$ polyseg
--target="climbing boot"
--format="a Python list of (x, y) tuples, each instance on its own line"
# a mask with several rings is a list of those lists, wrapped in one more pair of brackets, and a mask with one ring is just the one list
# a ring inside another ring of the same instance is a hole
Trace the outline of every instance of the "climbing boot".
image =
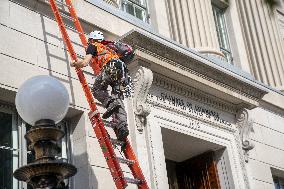
[(117, 130), (117, 134), (118, 140), (125, 142), (126, 139), (129, 134), (129, 131), (127, 127), (125, 126), (126, 127), (122, 127)]
[(114, 112), (118, 111), (118, 109), (122, 106), (118, 103), (119, 102), (115, 100), (113, 101), (108, 104), (106, 112), (102, 115), (102, 118), (105, 119), (109, 118)]

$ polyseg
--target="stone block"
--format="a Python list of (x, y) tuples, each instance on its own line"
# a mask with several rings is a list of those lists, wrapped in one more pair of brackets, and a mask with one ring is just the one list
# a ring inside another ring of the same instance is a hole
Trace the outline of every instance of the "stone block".
[(255, 148), (251, 151), (250, 152), (250, 157), (259, 161), (264, 162), (273, 166), (278, 167), (284, 168), (284, 161), (283, 163), (284, 155), (284, 151), (280, 149), (275, 148), (262, 143), (256, 142), (255, 143)]
[(6, 86), (12, 87), (13, 88), (17, 88), (24, 82), (28, 79), (34, 76), (38, 75), (42, 75), (46, 74), (44, 71), (42, 72), (35, 66), (19, 60), (0, 54), (1, 62), (0, 78), (0, 82)]
[(260, 180), (264, 182), (273, 183), (272, 175), (270, 167), (270, 165), (264, 163), (256, 160), (249, 160), (249, 164), (251, 175), (254, 178), (258, 180)]
[(249, 116), (252, 120), (253, 119), (254, 122), (262, 125), (267, 126), (269, 125), (268, 118), (268, 112), (265, 110), (261, 108), (256, 108), (249, 111)]
[(284, 133), (284, 117), (282, 117), (279, 115), (271, 113), (268, 114), (269, 116), (268, 115), (269, 119), (269, 127), (278, 131), (282, 133)]
[(273, 189), (274, 187), (275, 186), (271, 183), (268, 183), (257, 180), (253, 180), (252, 184), (252, 188), (255, 189)]

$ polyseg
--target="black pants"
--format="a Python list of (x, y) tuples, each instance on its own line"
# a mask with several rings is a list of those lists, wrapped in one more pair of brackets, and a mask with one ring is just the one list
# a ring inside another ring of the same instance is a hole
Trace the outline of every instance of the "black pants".
[[(115, 114), (115, 120), (116, 122), (115, 127), (118, 129), (122, 127), (126, 127), (127, 125), (127, 113), (126, 113), (124, 105), (122, 101), (123, 97), (123, 94), (121, 90), (120, 90), (122, 83), (124, 79), (127, 75), (127, 70), (124, 64), (121, 60), (117, 59), (113, 59), (115, 60), (110, 60), (103, 68), (101, 72), (96, 78), (93, 87), (93, 95), (98, 101), (102, 103), (105, 108), (107, 108), (107, 105), (115, 101), (119, 103), (121, 107), (118, 110)], [(108, 90), (108, 86), (112, 86), (112, 91), (110, 96)]]

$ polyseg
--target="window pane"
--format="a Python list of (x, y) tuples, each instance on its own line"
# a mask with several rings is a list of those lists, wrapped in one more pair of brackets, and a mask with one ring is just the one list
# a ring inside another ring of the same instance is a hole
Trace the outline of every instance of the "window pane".
[(123, 6), (123, 10), (128, 13), (143, 21), (146, 21), (146, 4), (144, 0), (124, 0), (123, 2), (122, 0)]
[(135, 9), (136, 17), (142, 20), (144, 20), (145, 16), (145, 11), (140, 9), (136, 7)]
[(12, 178), (13, 170), (13, 149), (12, 151), (13, 146), (12, 127), (13, 129), (12, 120), (12, 115), (1, 112), (0, 113), (0, 127), (1, 125), (0, 134), (0, 184), (0, 188), (7, 189), (13, 189), (13, 176)]
[(221, 51), (224, 54), (227, 61), (227, 62), (232, 63), (231, 61), (232, 59), (231, 51), (229, 41), (228, 33), (226, 25), (224, 11), (214, 5), (213, 6), (213, 13), (216, 27), (217, 35)]
[(135, 16), (134, 9), (134, 8), (133, 4), (127, 3), (126, 6), (126, 12), (134, 16)]
[(140, 5), (144, 5), (145, 7), (145, 1), (143, 0), (131, 0), (134, 2)]

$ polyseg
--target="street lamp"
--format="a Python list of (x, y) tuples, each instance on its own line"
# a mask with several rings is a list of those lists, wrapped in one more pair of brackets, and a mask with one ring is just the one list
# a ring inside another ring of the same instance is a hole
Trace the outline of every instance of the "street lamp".
[(35, 76), (24, 82), (19, 89), (16, 98), (16, 107), (19, 114), (23, 120), (33, 126), (31, 130), (25, 134), (25, 138), (30, 142), (28, 148), (35, 153), (35, 161), (25, 166), (21, 167), (14, 172), (14, 177), (19, 180), (26, 182), (37, 189), (51, 189), (64, 188), (63, 180), (76, 174), (77, 170), (74, 166), (56, 159), (55, 157), (61, 150), (57, 143), (64, 136), (64, 132), (55, 126), (55, 124), (61, 121), (64, 117), (66, 115), (69, 103), (69, 98), (68, 93), (64, 85), (54, 78), (49, 76)]

